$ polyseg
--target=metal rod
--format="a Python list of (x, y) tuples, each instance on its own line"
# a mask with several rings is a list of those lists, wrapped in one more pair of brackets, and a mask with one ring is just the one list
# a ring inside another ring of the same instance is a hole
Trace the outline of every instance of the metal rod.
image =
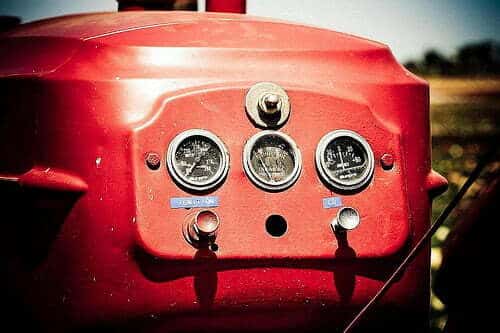
[(360, 321), (367, 311), (376, 304), (389, 289), (396, 280), (402, 273), (438, 229), (457, 205), (470, 187), (480, 175), (482, 170), (489, 162), (491, 158), (495, 155), (497, 148), (493, 148), (481, 158), (473, 171), (455, 196), (445, 208), (428, 230), (421, 238), (388, 279), (377, 293), (360, 311), (346, 327), (343, 332), (346, 333), (352, 332), (354, 328)]

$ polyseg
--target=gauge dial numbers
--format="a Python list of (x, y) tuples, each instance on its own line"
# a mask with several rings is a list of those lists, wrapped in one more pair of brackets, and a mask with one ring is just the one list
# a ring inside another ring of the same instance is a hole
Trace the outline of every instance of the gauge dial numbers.
[(167, 167), (170, 174), (178, 184), (190, 190), (201, 191), (207, 191), (214, 188), (223, 181), (227, 174), (229, 167), (229, 153), (221, 140), (215, 135), (209, 131), (198, 129), (192, 129), (181, 133), (174, 138), (169, 146), (167, 153)]
[(363, 187), (371, 180), (374, 169), (374, 158), (372, 150), (367, 141), (357, 133), (347, 130), (336, 130), (325, 135), (320, 141), (317, 147), (316, 154), (316, 166), (323, 181), (330, 185), (334, 188), (339, 190), (350, 191), (357, 190)]
[(275, 131), (263, 131), (258, 133), (248, 140), (244, 148), (243, 159), (244, 168), (247, 175), (254, 184), (263, 189), (271, 191), (278, 191), (283, 190), (291, 186), (297, 179), (301, 170), (302, 164), (300, 151), (295, 143), (290, 137), (283, 133)]

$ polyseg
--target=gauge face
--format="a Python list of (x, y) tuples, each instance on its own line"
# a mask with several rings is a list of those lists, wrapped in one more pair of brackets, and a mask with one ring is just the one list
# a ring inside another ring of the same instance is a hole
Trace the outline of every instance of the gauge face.
[(329, 133), (323, 137), (318, 145), (316, 153), (316, 164), (321, 177), (327, 183), (340, 190), (355, 190), (360, 188), (369, 182), (373, 173), (374, 166), (373, 159), (373, 153), (368, 143), (358, 134), (354, 132), (346, 130), (338, 130)]
[(193, 129), (181, 133), (172, 140), (167, 153), (167, 163), (168, 169), (171, 175), (178, 183), (184, 187), (192, 190), (205, 191), (214, 188), (226, 177), (229, 165), (229, 156), (227, 150), (221, 140), (213, 134), (205, 130)]
[(293, 184), (297, 179), (300, 173), (301, 167), (301, 159), (300, 152), (296, 145), (290, 137), (280, 132), (272, 131), (263, 131), (253, 136), (247, 143), (244, 150), (244, 168), (249, 178), (258, 186), (264, 189), (273, 191), (284, 190)]

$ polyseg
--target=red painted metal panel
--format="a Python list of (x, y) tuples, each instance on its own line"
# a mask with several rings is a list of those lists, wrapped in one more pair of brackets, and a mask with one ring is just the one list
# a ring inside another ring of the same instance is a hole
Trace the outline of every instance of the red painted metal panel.
[[(332, 89), (333, 96), (319, 89), (314, 92), (306, 91), (307, 87), (290, 87), (282, 85), (288, 92), (294, 110), (287, 124), (280, 130), (294, 138), (303, 156), (303, 170), (297, 183), (289, 189), (280, 193), (268, 193), (254, 186), (244, 173), (242, 162), (243, 145), (252, 135), (258, 132), (242, 110), (242, 102), (251, 83), (240, 86), (237, 82), (227, 84), (230, 88), (219, 87), (192, 93), (185, 92), (179, 97), (168, 98), (162, 103), (152, 122), (137, 130), (133, 140), (135, 148), (134, 153), (136, 189), (137, 221), (141, 243), (155, 256), (173, 260), (190, 260), (196, 252), (183, 238), (180, 233), (187, 211), (170, 209), (168, 198), (190, 196), (173, 182), (165, 167), (153, 173), (144, 164), (144, 151), (157, 151), (164, 155), (169, 142), (179, 133), (190, 128), (205, 128), (218, 135), (227, 146), (231, 157), (231, 168), (224, 185), (211, 194), (220, 197), (221, 206), (215, 209), (221, 218), (222, 225), (218, 240), (219, 250), (216, 255), (220, 259), (244, 259), (248, 260), (285, 258), (306, 259), (333, 259), (340, 244), (330, 230), (329, 224), (335, 216), (337, 209), (323, 209), (322, 199), (335, 195), (319, 180), (314, 161), (314, 153), (320, 138), (331, 130), (345, 128), (353, 129), (365, 137), (372, 147), (377, 162), (384, 152), (394, 154), (397, 161), (401, 161), (400, 139), (397, 133), (393, 133), (375, 118), (366, 105), (342, 97), (341, 88)], [(403, 247), (409, 234), (408, 206), (404, 183), (405, 175), (399, 162), (391, 172), (386, 171), (377, 163), (373, 183), (357, 195), (339, 195), (345, 205), (356, 207), (361, 213), (362, 225), (348, 236), (348, 241), (357, 258), (376, 258), (393, 255)], [(278, 240), (268, 236), (264, 226), (267, 217), (274, 214), (282, 215), (288, 222), (289, 230), (285, 236)], [(270, 80), (270, 76), (263, 76), (264, 80)]]
[[(398, 259), (429, 226), (429, 196), (445, 184), (430, 169), (428, 86), (401, 68), (384, 45), (324, 30), (229, 14), (163, 13), (141, 13), (101, 14), (61, 18), (25, 25), (1, 37), (0, 54), (10, 55), (9, 61), (0, 63), (0, 87), (7, 93), (0, 101), (1, 117), (20, 129), (0, 128), (0, 151), (10, 157), (0, 163), (0, 174), (10, 183), (31, 169), (55, 168), (54, 178), (33, 181), (48, 190), (67, 191), (69, 200), (57, 196), (48, 203), (42, 193), (21, 193), (22, 199), (8, 201), (7, 214), (17, 215), (11, 238), (6, 243), (8, 263), (18, 294), (48, 329), (117, 325), (124, 330), (188, 330), (232, 329), (243, 326), (257, 330), (300, 329), (342, 325), (377, 291)], [(169, 197), (188, 195), (175, 185), (166, 170), (164, 159), (159, 170), (148, 170), (144, 158), (152, 150), (164, 156), (170, 140), (182, 130), (199, 127), (211, 130), (223, 139), (231, 154), (230, 172), (224, 184), (212, 194), (220, 197), (221, 205), (216, 209), (221, 219), (218, 252), (195, 251), (182, 237), (181, 225), (186, 211), (169, 209)], [(250, 85), (262, 81), (275, 81), (289, 92), (293, 113), (282, 131), (294, 137), (303, 155), (304, 171), (295, 185), (282, 193), (267, 193), (256, 188), (245, 176), (241, 162), (242, 146), (256, 131), (244, 113), (244, 96)], [(331, 193), (320, 181), (314, 166), (314, 150), (323, 133), (340, 128), (348, 128), (364, 135), (374, 150), (376, 161), (374, 181), (363, 191), (353, 196)], [(429, 250), (415, 261), (387, 295), (371, 325), (401, 331), (401, 325), (419, 328), (426, 326), (429, 286)], [(346, 203), (360, 209), (362, 220), (360, 227), (347, 235), (347, 245), (332, 234), (327, 224), (337, 211), (322, 209), (321, 198), (340, 195)], [(42, 256), (26, 257), (31, 243), (25, 225), (40, 218), (39, 210), (53, 213), (45, 221), (58, 226), (51, 237), (34, 237), (46, 242)], [(289, 223), (288, 233), (276, 240), (265, 234), (264, 218), (273, 213), (281, 213)], [(393, 154), (395, 167), (384, 171), (378, 160), (385, 153)], [(20, 142), (22, 150), (13, 149), (12, 142)], [(22, 52), (17, 60), (12, 54)]]

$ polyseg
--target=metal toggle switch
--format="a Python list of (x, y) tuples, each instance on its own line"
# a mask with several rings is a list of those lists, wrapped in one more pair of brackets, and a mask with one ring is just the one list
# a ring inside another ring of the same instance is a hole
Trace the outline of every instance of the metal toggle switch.
[(214, 211), (210, 210), (201, 210), (193, 214), (189, 215), (186, 223), (184, 229), (184, 235), (187, 241), (191, 244), (196, 247), (202, 247), (207, 246), (214, 243), (217, 236), (217, 232), (219, 228), (220, 222), (218, 215)]
[(343, 232), (350, 231), (354, 229), (358, 226), (360, 222), (360, 218), (359, 214), (357, 210), (351, 207), (344, 207), (338, 211), (337, 215), (331, 223), (331, 226), (334, 232)]
[(263, 94), (259, 100), (258, 107), (259, 109), (264, 115), (269, 116), (274, 116), (281, 112), (282, 103), (281, 101), (281, 97), (278, 95), (274, 93), (265, 93), (267, 94)]
[(245, 98), (245, 108), (248, 116), (257, 127), (275, 129), (284, 125), (290, 116), (290, 101), (287, 92), (280, 86), (274, 83), (268, 82), (258, 82), (249, 89)]

